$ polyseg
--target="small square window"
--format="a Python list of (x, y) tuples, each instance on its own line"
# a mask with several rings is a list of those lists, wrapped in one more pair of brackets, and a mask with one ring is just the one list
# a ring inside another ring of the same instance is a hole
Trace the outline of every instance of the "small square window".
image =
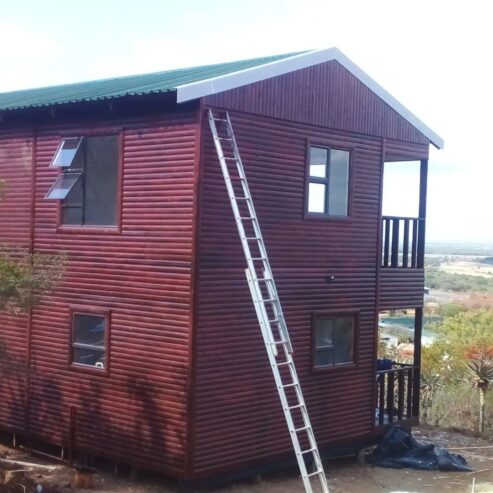
[(72, 364), (101, 369), (106, 369), (107, 338), (108, 324), (108, 317), (104, 315), (73, 313), (72, 340)]
[(313, 363), (315, 368), (329, 367), (346, 364), (354, 362), (355, 316), (317, 316), (313, 318), (314, 341), (314, 350)]

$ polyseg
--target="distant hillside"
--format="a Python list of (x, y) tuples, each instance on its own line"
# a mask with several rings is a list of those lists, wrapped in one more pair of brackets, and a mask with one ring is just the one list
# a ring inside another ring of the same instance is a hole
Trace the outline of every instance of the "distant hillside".
[(493, 244), (488, 242), (488, 243), (455, 242), (437, 242), (431, 241), (426, 243), (426, 254), (460, 255), (482, 256), (493, 256)]
[(488, 265), (493, 265), (493, 257), (486, 257), (480, 261), (480, 263)]
[(428, 268), (425, 273), (425, 283), (428, 288), (457, 292), (493, 292), (493, 278), (488, 278), (481, 276), (476, 276), (457, 274), (451, 274), (435, 268)]

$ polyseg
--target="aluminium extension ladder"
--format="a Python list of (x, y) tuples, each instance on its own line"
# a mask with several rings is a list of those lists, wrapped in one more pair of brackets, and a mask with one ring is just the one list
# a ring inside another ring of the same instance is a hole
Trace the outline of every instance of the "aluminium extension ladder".
[[(260, 228), (230, 119), (228, 112), (215, 112), (209, 109), (208, 118), (221, 168), (247, 263), (246, 275), (280, 399), (298, 463), (306, 493), (313, 493), (313, 481), (320, 484), (322, 493), (329, 493), (328, 485), (296, 371), (292, 355), (293, 350)], [(313, 464), (313, 472), (308, 472), (307, 463)]]

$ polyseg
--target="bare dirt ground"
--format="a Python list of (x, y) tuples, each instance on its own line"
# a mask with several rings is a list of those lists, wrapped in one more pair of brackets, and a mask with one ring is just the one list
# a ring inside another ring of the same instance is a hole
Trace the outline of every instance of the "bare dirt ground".
[[(452, 452), (461, 453), (476, 471), (470, 473), (433, 471), (397, 470), (373, 467), (368, 465), (359, 465), (354, 457), (335, 460), (324, 463), (329, 480), (331, 493), (463, 493), (467, 492), (484, 493), (493, 493), (493, 439), (486, 437), (454, 430), (445, 430), (433, 427), (418, 427), (414, 432), (416, 438), (448, 448)], [(71, 493), (84, 491), (73, 487), (74, 471), (70, 468), (33, 458), (20, 451), (0, 447), (0, 478), (4, 478), (6, 469), (19, 471), (6, 477), (10, 481), (7, 485), (0, 482), (0, 493), (34, 493), (38, 484), (43, 486), (42, 493)], [(295, 470), (262, 476), (255, 481), (245, 481), (218, 487), (196, 490), (201, 493), (294, 493), (303, 492), (302, 484)], [(138, 480), (131, 480), (127, 477), (115, 477), (110, 473), (98, 471), (95, 476), (95, 486), (90, 491), (97, 493), (175, 493), (179, 491), (174, 482), (160, 478), (143, 477)], [(30, 463), (40, 463), (41, 467), (30, 467)], [(4, 459), (18, 461), (14, 464)]]

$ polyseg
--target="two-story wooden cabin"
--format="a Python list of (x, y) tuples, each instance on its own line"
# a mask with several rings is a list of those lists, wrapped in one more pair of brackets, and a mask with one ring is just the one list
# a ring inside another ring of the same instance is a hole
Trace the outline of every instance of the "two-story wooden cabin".
[[(5, 197), (0, 204), (0, 243), (36, 252), (66, 252), (67, 262), (63, 283), (25, 317), (0, 313), (0, 428), (33, 445), (46, 441), (62, 449), (66, 457), (80, 451), (190, 480), (258, 468), (294, 458), (244, 273), (244, 259), (206, 116), (208, 107), (229, 110), (294, 346), (294, 357), (320, 449), (332, 453), (374, 440), (391, 421), (418, 421), (427, 163), (430, 143), (440, 148), (443, 141), (336, 48), (121, 78), (0, 94), (0, 178), (6, 181)], [(378, 312), (403, 308), (415, 309), (415, 364), (376, 374)], [(383, 163), (394, 161), (420, 161), (421, 174), (419, 217), (381, 217)]]

